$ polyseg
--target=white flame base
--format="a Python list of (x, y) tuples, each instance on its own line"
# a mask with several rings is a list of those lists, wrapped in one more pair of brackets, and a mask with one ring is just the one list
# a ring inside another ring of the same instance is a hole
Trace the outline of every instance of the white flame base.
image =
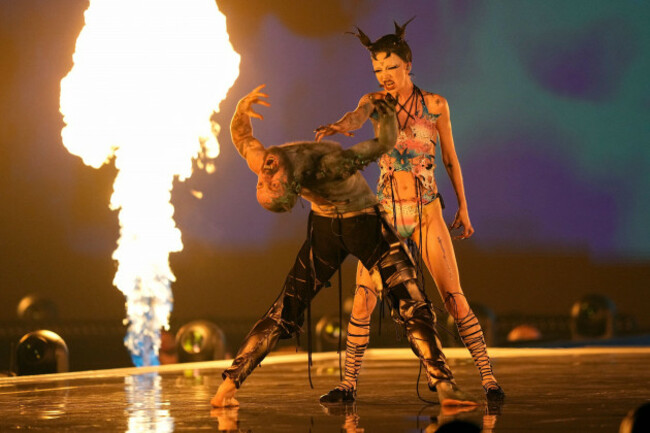
[(171, 284), (175, 279), (168, 262), (169, 253), (182, 250), (181, 234), (173, 219), (174, 208), (170, 203), (172, 185), (175, 178), (183, 180), (192, 175), (192, 160), (200, 157), (215, 158), (219, 150), (209, 118), (238, 76), (239, 58), (229, 42), (224, 16), (219, 12), (214, 0), (91, 0), (85, 15), (86, 23), (77, 40), (72, 71), (62, 80), (60, 103), (66, 125), (62, 131), (63, 143), (70, 152), (81, 157), (85, 164), (97, 168), (114, 158), (118, 170), (110, 205), (111, 209), (119, 210), (120, 238), (113, 258), (119, 263), (113, 284), (126, 296), (128, 332), (125, 341), (135, 365), (157, 365), (161, 329), (167, 328), (173, 304)]

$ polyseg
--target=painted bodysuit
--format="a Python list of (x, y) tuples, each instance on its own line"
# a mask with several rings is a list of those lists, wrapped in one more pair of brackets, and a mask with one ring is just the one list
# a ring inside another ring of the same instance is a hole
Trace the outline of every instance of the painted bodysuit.
[[(378, 200), (394, 222), (399, 234), (406, 238), (412, 235), (421, 218), (422, 208), (439, 197), (434, 176), (435, 162), (435, 148), (438, 137), (436, 124), (439, 114), (430, 114), (427, 109), (423, 98), (421, 98), (422, 116), (411, 118), (404, 130), (400, 130), (395, 147), (379, 159), (379, 166), (381, 171), (377, 187)], [(417, 197), (413, 199), (399, 199), (395, 194), (394, 173), (398, 171), (412, 172), (416, 187)]]

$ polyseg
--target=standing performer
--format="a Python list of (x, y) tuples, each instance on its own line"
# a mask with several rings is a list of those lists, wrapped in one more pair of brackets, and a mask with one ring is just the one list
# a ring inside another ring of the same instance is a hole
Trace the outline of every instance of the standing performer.
[[(460, 165), (454, 146), (448, 102), (442, 96), (419, 89), (411, 80), (412, 53), (404, 38), (405, 28), (410, 21), (401, 26), (395, 23), (395, 33), (386, 35), (373, 42), (359, 29), (355, 35), (370, 52), (375, 75), (383, 90), (364, 95), (354, 111), (346, 113), (338, 122), (316, 128), (316, 140), (339, 132), (352, 137), (351, 131), (359, 129), (369, 117), (377, 135), (382, 125), (374, 110), (374, 101), (381, 99), (396, 101), (397, 118), (399, 129), (396, 146), (378, 160), (381, 171), (378, 183), (378, 199), (399, 233), (415, 242), (422, 253), (422, 257), (436, 284), (448, 312), (455, 320), (461, 339), (471, 354), (482, 378), (482, 383), (488, 399), (499, 399), (505, 396), (493, 373), (482, 329), (461, 288), (456, 260), (449, 230), (463, 227), (463, 233), (454, 239), (467, 239), (475, 232), (469, 218)], [(374, 282), (364, 264), (359, 262), (357, 274), (357, 283), (352, 314), (348, 327), (345, 370), (345, 380), (321, 398), (321, 402), (353, 401), (363, 355), (369, 341), (370, 318), (375, 306), (380, 287)], [(435, 158), (435, 145), (439, 140), (443, 162), (456, 193), (458, 208), (454, 221), (447, 229), (442, 214), (443, 203), (434, 178)]]
[(251, 117), (263, 118), (251, 108), (253, 103), (269, 106), (261, 85), (239, 101), (230, 127), (233, 143), (252, 171), (258, 174), (257, 199), (264, 208), (276, 212), (288, 211), (293, 207), (299, 194), (312, 203), (308, 227), (308, 237), (301, 249), (278, 297), (266, 314), (256, 323), (242, 344), (232, 364), (223, 374), (224, 380), (210, 403), (215, 407), (236, 406), (235, 393), (245, 379), (273, 348), (280, 338), (286, 339), (299, 332), (312, 299), (335, 272), (348, 254), (354, 255), (368, 268), (378, 267), (395, 321), (404, 327), (410, 345), (424, 367), (429, 388), (437, 391), (442, 405), (476, 405), (475, 401), (456, 387), (434, 327), (435, 317), (430, 302), (418, 284), (415, 266), (406, 246), (380, 211), (375, 196), (359, 171), (395, 145), (397, 126), (394, 107), (384, 101), (377, 101), (373, 106), (379, 120), (377, 138), (361, 142), (345, 150), (336, 142), (297, 142), (266, 148), (252, 134)]

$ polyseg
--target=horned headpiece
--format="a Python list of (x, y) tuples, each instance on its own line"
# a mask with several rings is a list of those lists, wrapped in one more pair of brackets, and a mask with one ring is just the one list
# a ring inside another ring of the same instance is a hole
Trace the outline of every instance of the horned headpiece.
[(373, 43), (370, 39), (359, 27), (355, 26), (357, 32), (346, 32), (357, 37), (364, 46), (371, 51), (374, 51), (375, 46), (379, 42), (386, 38), (386, 39), (390, 38), (394, 44), (401, 42), (405, 42), (404, 40), (405, 30), (407, 26), (415, 17), (415, 15), (401, 26), (396, 22), (394, 20), (395, 33), (386, 35), (374, 42)]

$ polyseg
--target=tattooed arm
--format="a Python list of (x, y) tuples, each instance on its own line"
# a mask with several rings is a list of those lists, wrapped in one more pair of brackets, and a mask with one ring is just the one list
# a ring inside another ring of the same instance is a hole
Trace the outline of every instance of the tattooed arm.
[(433, 94), (429, 94), (426, 101), (427, 107), (431, 112), (442, 112), (436, 123), (439, 132), (442, 157), (445, 168), (450, 178), (453, 187), (455, 191), (459, 207), (454, 220), (449, 229), (451, 229), (463, 227), (463, 232), (460, 236), (455, 236), (455, 239), (462, 239), (470, 237), (474, 232), (469, 217), (461, 169), (455, 148), (453, 139), (449, 106), (445, 98), (441, 96)]
[(377, 100), (372, 103), (372, 109), (377, 111), (379, 117), (377, 134), (376, 138), (359, 142), (348, 149), (326, 155), (321, 160), (320, 172), (322, 177), (333, 179), (342, 179), (350, 176), (393, 148), (396, 143), (398, 129), (394, 106), (383, 100)]
[(341, 133), (347, 136), (354, 136), (354, 134), (348, 131), (358, 130), (365, 122), (367, 120), (374, 109), (373, 101), (382, 97), (375, 94), (367, 94), (361, 98), (357, 107), (354, 111), (348, 112), (339, 120), (333, 124), (319, 126), (314, 132), (316, 133), (316, 141), (320, 141), (323, 137), (336, 134), (337, 133)]
[(266, 100), (260, 99), (268, 97), (268, 95), (259, 91), (265, 86), (261, 85), (256, 88), (238, 102), (235, 113), (231, 121), (230, 130), (233, 143), (239, 153), (247, 162), (249, 167), (254, 173), (258, 174), (261, 169), (264, 159), (265, 149), (261, 142), (253, 136), (251, 117), (263, 119), (263, 116), (257, 113), (252, 109), (252, 105), (256, 103), (265, 106), (271, 106)]

